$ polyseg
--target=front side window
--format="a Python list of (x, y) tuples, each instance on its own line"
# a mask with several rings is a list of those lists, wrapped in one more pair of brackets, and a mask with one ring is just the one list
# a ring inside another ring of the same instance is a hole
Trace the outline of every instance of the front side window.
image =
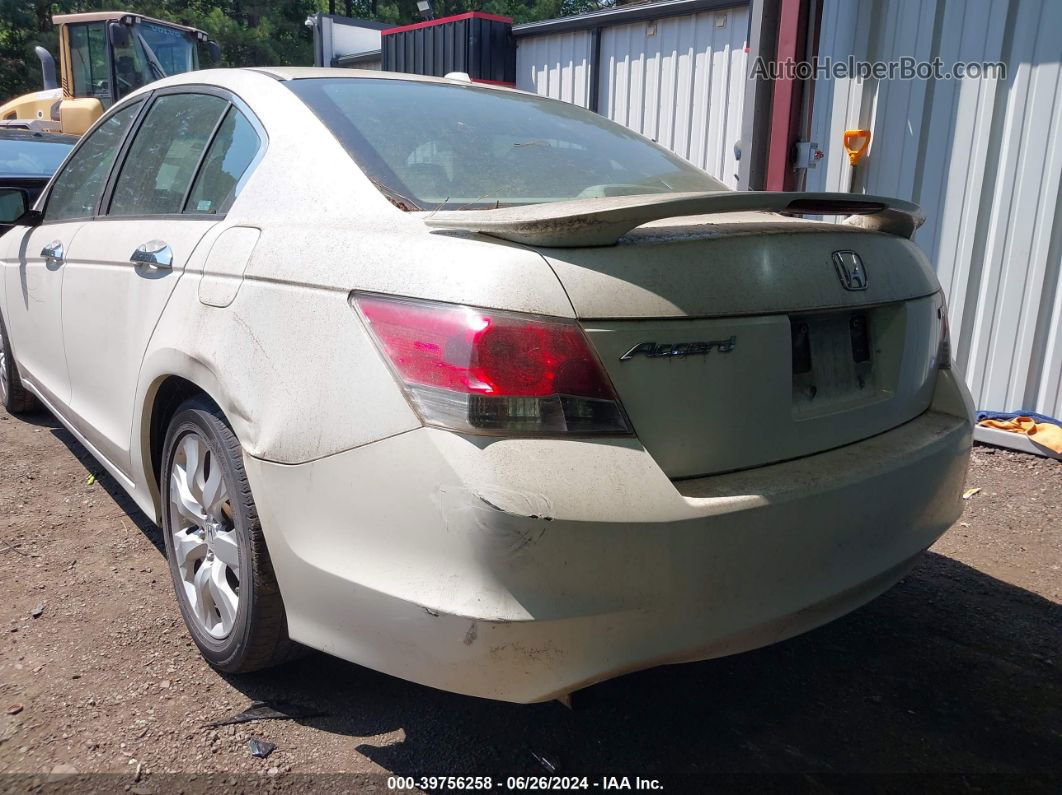
[(109, 212), (113, 216), (176, 214), (181, 212), (190, 186), (211, 137), (228, 105), (227, 101), (216, 96), (200, 94), (170, 94), (159, 96), (149, 110), (130, 147), (115, 186)]
[(137, 102), (118, 111), (101, 123), (80, 146), (55, 181), (51, 189), (45, 211), (45, 221), (57, 221), (92, 216), (104, 188), (105, 180), (114, 162), (120, 145), (126, 131), (139, 111), (142, 103)]
[(470, 209), (621, 195), (728, 190), (723, 184), (666, 149), (609, 120), (571, 104), (523, 94), (498, 91), (475, 86), (369, 78), (315, 78), (284, 83), (314, 111), (371, 179), (395, 200), (421, 208)]
[(74, 93), (78, 97), (99, 98), (107, 107), (112, 98), (106, 48), (107, 44), (105, 26), (103, 22), (96, 22), (72, 25), (68, 28)]
[(214, 214), (226, 212), (234, 199), (239, 182), (256, 155), (261, 145), (261, 141), (254, 128), (244, 115), (233, 106), (228, 112), (212, 143), (184, 208), (185, 213)]

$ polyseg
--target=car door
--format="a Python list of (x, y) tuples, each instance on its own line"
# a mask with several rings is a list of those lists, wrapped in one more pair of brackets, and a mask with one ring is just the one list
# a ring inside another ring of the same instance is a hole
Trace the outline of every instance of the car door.
[[(157, 92), (125, 147), (104, 202), (107, 209), (80, 231), (63, 284), (63, 330), (72, 391), (71, 408), (90, 443), (119, 470), (128, 473), (133, 402), (144, 352), (161, 314), (197, 245), (208, 231), (222, 219), (240, 175), (228, 180), (226, 170), (250, 164), (246, 152), (257, 153), (259, 138), (243, 113), (223, 94), (181, 88)], [(242, 135), (242, 152), (232, 155), (233, 139)]]
[(61, 316), (62, 287), (68, 258), (76, 237), (96, 211), (111, 169), (125, 136), (143, 105), (135, 103), (121, 109), (104, 120), (81, 141), (53, 181), (45, 199), (42, 224), (28, 229), (17, 227), (9, 233), (3, 267), (7, 298), (4, 319), (25, 382), (37, 389), (55, 410), (62, 412), (70, 400), (70, 383), (64, 351)]

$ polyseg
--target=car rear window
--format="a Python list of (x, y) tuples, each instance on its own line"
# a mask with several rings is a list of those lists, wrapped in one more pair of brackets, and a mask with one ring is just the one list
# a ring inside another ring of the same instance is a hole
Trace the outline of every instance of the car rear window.
[(13, 176), (50, 177), (58, 167), (71, 149), (72, 143), (30, 139), (0, 139), (0, 175)]
[(364, 171), (392, 200), (415, 209), (475, 209), (617, 195), (728, 190), (724, 185), (671, 152), (624, 127), (578, 106), (535, 96), (468, 85), (371, 78), (311, 78), (286, 83), (329, 128)]

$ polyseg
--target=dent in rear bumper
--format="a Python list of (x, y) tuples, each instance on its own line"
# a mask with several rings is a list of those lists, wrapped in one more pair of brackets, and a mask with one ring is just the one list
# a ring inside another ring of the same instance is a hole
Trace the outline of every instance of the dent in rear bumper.
[(603, 678), (654, 664), (734, 653), (805, 631), (864, 603), (896, 581), (911, 562), (958, 518), (970, 439), (968, 420), (934, 411), (879, 437), (822, 454), (757, 470), (677, 483), (655, 476), (650, 457), (630, 442), (582, 443), (541, 440), (483, 441), (425, 429), (306, 465), (285, 466), (249, 459), (248, 469), (286, 606), (292, 637), (316, 648), (401, 677), (453, 691), (513, 701), (541, 700)]

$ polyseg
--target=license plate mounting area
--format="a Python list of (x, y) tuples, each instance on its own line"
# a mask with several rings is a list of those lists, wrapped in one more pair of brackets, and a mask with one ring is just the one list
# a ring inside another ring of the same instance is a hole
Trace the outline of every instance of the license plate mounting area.
[(798, 417), (816, 415), (853, 407), (885, 399), (888, 393), (880, 382), (876, 361), (881, 351), (874, 346), (880, 342), (875, 337), (876, 309), (860, 309), (790, 317), (792, 352), (792, 402), (794, 415)]

